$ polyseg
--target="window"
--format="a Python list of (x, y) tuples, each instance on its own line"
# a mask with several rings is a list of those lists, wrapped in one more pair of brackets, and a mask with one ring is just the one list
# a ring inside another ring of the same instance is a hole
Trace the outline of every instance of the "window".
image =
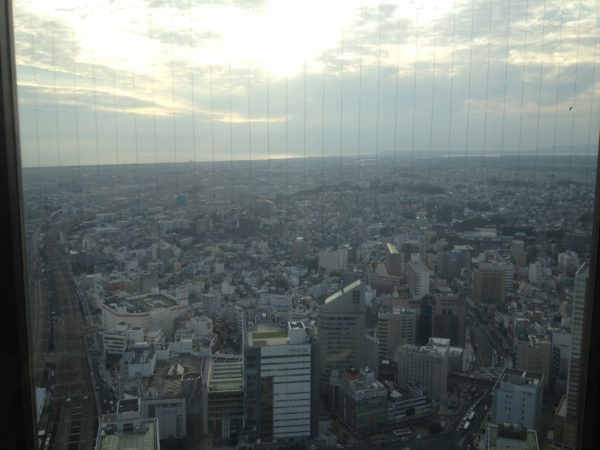
[[(83, 442), (86, 448), (101, 447), (109, 429), (165, 441), (174, 433), (210, 446), (226, 439), (244, 447), (271, 441), (346, 443), (347, 437), (320, 428), (352, 427), (351, 443), (359, 447), (407, 425), (399, 411), (406, 408), (424, 431), (459, 422), (465, 410), (447, 407), (461, 402), (475, 413), (467, 422), (477, 437), (493, 401), (505, 402), (492, 422), (516, 421), (510, 414), (521, 402), (521, 426), (537, 431), (539, 444), (576, 448), (582, 401), (589, 407), (593, 395), (589, 323), (595, 286), (597, 222), (597, 142), (599, 126), (597, 63), (598, 3), (588, 0), (357, 2), (266, 1), (262, 2), (44, 2), (15, 0), (13, 14), (21, 164), (7, 158), (7, 181), (16, 186), (15, 169), (22, 180), (20, 190), (7, 191), (7, 217), (17, 218), (15, 206), (20, 194), (23, 220), (11, 233), (23, 234), (24, 251), (12, 249), (27, 265), (12, 264), (27, 287), (27, 325), (36, 434), (52, 449)], [(176, 398), (187, 414), (171, 424), (144, 401)], [(241, 424), (229, 427), (229, 413), (202, 408), (203, 397), (217, 403), (227, 396)], [(298, 400), (309, 423), (290, 424), (279, 406)], [(289, 354), (306, 354), (307, 382), (289, 374)], [(464, 448), (472, 443), (447, 431), (420, 437)], [(2, 37), (2, 80), (10, 82), (7, 37)], [(427, 399), (423, 411), (405, 406), (416, 398)], [(103, 348), (119, 335), (125, 344)], [(270, 364), (281, 367), (281, 376), (268, 373)], [(434, 314), (436, 304), (457, 305)], [(559, 348), (561, 357), (555, 366), (550, 356)], [(17, 129), (13, 122), (5, 120), (4, 132)]]

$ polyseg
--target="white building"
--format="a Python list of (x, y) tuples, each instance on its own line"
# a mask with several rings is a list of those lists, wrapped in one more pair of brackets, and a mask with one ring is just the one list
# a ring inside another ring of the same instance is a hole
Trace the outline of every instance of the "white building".
[(311, 345), (305, 325), (301, 322), (289, 322), (286, 330), (260, 325), (257, 330), (248, 332), (247, 345), (244, 349), (246, 408), (247, 429), (255, 427), (258, 437), (281, 440), (310, 438), (311, 433), (312, 389), (311, 381), (312, 367)]
[(125, 297), (115, 296), (105, 299), (101, 307), (103, 328), (107, 331), (114, 331), (124, 324), (129, 328), (141, 328), (147, 330), (159, 329), (163, 331), (167, 339), (172, 339), (174, 331), (174, 323), (176, 318), (188, 311), (188, 299), (178, 299), (164, 292), (154, 292)]
[[(424, 346), (420, 346), (407, 344), (399, 347), (396, 353), (395, 357), (398, 367), (398, 382), (404, 384), (416, 384), (421, 386), (426, 392), (429, 399), (440, 399), (447, 393), (447, 379), (449, 364), (449, 340), (430, 339), (429, 343)], [(439, 345), (439, 341), (447, 341), (447, 345)]]
[(497, 424), (502, 423), (507, 423), (523, 425), (529, 429), (535, 429), (541, 413), (543, 389), (543, 375), (519, 370), (506, 368), (499, 378), (493, 390), (492, 413), (492, 422)]

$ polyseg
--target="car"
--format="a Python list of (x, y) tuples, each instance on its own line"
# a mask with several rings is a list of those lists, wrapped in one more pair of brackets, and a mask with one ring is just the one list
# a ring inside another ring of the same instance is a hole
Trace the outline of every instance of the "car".
[(340, 443), (336, 443), (335, 448), (338, 449), (344, 449), (344, 445)]
[(318, 449), (318, 445), (315, 443), (311, 443), (309, 447), (310, 450), (316, 450)]
[(422, 435), (418, 434), (416, 435), (416, 439), (422, 439)]

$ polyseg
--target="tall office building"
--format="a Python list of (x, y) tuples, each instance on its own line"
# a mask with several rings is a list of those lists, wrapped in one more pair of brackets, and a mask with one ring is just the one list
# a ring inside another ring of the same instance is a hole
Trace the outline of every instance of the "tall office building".
[(536, 373), (540, 373), (544, 376), (545, 384), (544, 388), (549, 390), (550, 386), (551, 361), (552, 347), (550, 340), (544, 336), (528, 335), (530, 336), (519, 336), (517, 347), (515, 369)]
[(443, 251), (438, 254), (438, 272), (444, 277), (448, 279), (452, 279), (461, 275), (464, 270), (471, 271), (471, 255), (473, 248), (467, 245), (455, 245), (451, 251)]
[(552, 335), (552, 350), (551, 373), (551, 384), (554, 393), (566, 394), (566, 389), (568, 378), (570, 358), (571, 356), (571, 333), (563, 331), (561, 332), (554, 332)]
[(464, 347), (465, 343), (465, 319), (466, 309), (465, 300), (460, 297), (448, 288), (442, 288), (433, 293), (432, 309), (432, 319), (431, 336), (439, 338), (449, 338), (452, 346)]
[(397, 347), (406, 344), (416, 344), (418, 317), (416, 310), (395, 306), (389, 311), (379, 311), (376, 327), (376, 335), (379, 347), (379, 361), (392, 358)]
[(429, 293), (430, 285), (430, 271), (423, 263), (416, 261), (412, 261), (408, 263), (407, 272), (407, 278), (409, 290), (412, 297), (416, 299), (420, 299)]
[(304, 260), (305, 254), (305, 245), (303, 237), (297, 237), (291, 245), (290, 255), (292, 263), (300, 263)]
[(577, 410), (579, 387), (581, 364), (581, 352), (583, 325), (583, 318), (589, 274), (589, 265), (585, 262), (577, 271), (575, 275), (574, 284), (572, 308), (571, 329), (571, 355), (567, 386), (567, 418), (576, 421), (577, 417)]
[(494, 263), (481, 263), (473, 270), (472, 279), (472, 299), (477, 304), (496, 305), (505, 303), (506, 287), (506, 277), (504, 268)]
[(314, 411), (315, 405), (311, 382), (313, 362), (312, 347), (305, 325), (301, 322), (289, 322), (285, 331), (277, 327), (259, 326), (257, 330), (248, 332), (244, 356), (245, 430), (250, 440), (260, 439), (265, 440), (285, 440), (308, 439), (315, 431), (312, 420), (315, 416)]
[(527, 255), (524, 241), (520, 240), (513, 240), (511, 248), (511, 253), (512, 259), (515, 265), (521, 266), (525, 266), (527, 259)]
[(449, 347), (446, 345), (437, 345), (435, 340), (430, 340), (428, 344), (424, 346), (420, 346), (407, 344), (399, 347), (396, 353), (395, 357), (398, 367), (398, 382), (405, 384), (418, 384), (422, 386), (430, 399), (440, 399), (447, 393), (447, 379), (449, 363)]
[(543, 389), (544, 380), (543, 375), (515, 369), (505, 368), (493, 389), (492, 414), (492, 422), (497, 424), (506, 423), (522, 425), (530, 429), (535, 429), (541, 413)]
[(364, 367), (365, 318), (364, 286), (360, 278), (330, 295), (319, 308), (317, 321), (319, 337), (319, 359), (320, 381), (321, 390), (326, 392), (329, 378), (331, 371), (335, 369), (343, 369), (347, 367)]
[(401, 276), (403, 273), (404, 266), (402, 253), (400, 253), (395, 245), (389, 242), (386, 246), (385, 266), (388, 274), (395, 276)]

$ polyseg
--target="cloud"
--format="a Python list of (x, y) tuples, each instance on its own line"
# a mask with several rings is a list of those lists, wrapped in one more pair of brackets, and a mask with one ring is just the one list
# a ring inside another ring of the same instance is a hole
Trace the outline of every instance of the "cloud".
[[(173, 145), (173, 122), (180, 134), (178, 155), (212, 157), (206, 142), (212, 127), (224, 159), (230, 157), (229, 126), (233, 131), (231, 144), (242, 158), (249, 154), (249, 128), (255, 155), (262, 155), (266, 147), (288, 148), (289, 152), (313, 154), (339, 154), (339, 142), (343, 145), (342, 153), (393, 151), (394, 147), (427, 150), (431, 146), (464, 148), (467, 125), (472, 139), (486, 140), (489, 149), (498, 149), (500, 136), (517, 128), (533, 131), (538, 123), (553, 124), (558, 111), (573, 103), (591, 105), (577, 110), (573, 123), (581, 131), (589, 121), (598, 124), (599, 112), (592, 99), (598, 93), (597, 58), (598, 4), (593, 1), (534, 0), (509, 3), (465, 0), (384, 1), (235, 1), (225, 4), (209, 1), (88, 0), (16, 1), (15, 6), (15, 31), (19, 91), (22, 114), (23, 158), (26, 164), (38, 164), (36, 141), (60, 143), (60, 163), (95, 162), (97, 145), (116, 157), (117, 151), (113, 129), (120, 126), (119, 157), (137, 143), (137, 161), (153, 161), (153, 146), (167, 146), (158, 152), (167, 158)], [(560, 113), (558, 137), (570, 136), (571, 119)], [(39, 160), (58, 162), (58, 151), (52, 151)], [(552, 145), (548, 133), (542, 133), (540, 145)], [(69, 125), (75, 118), (82, 124), (79, 131)], [(586, 141), (588, 133), (581, 133), (575, 139)], [(360, 108), (361, 141), (357, 141)], [(486, 132), (481, 129), (485, 115), (488, 121)], [(527, 134), (526, 145), (535, 145)]]

